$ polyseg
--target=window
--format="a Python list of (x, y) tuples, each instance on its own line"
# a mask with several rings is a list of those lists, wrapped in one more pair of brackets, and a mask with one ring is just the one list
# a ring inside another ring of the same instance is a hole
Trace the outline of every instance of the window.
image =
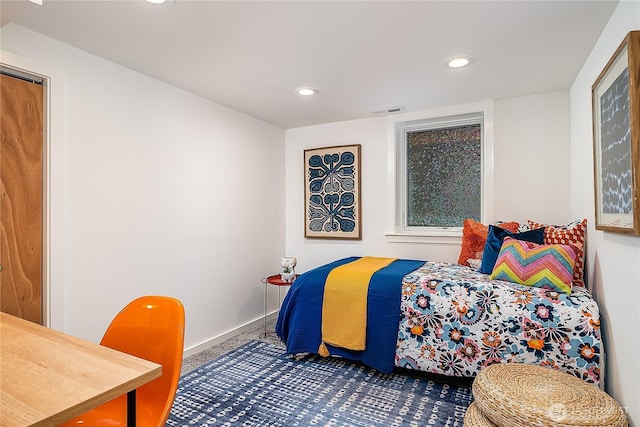
[(423, 236), (456, 237), (461, 236), (462, 224), (465, 218), (473, 218), (479, 221), (491, 221), (493, 216), (493, 172), (490, 167), (493, 163), (492, 111), (490, 104), (478, 106), (461, 107), (459, 111), (453, 110), (438, 112), (396, 116), (391, 118), (390, 128), (394, 157), (393, 165), (394, 205), (393, 232), (387, 234), (391, 236)]
[(450, 127), (430, 126), (420, 129), (404, 131), (406, 157), (407, 191), (406, 222), (407, 227), (459, 227), (466, 217), (481, 221), (481, 172), (482, 122), (468, 124), (457, 124)]

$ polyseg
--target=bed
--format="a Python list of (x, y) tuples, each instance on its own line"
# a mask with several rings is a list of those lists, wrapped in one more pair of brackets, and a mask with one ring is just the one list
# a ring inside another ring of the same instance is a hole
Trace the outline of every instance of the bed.
[[(342, 357), (361, 362), (385, 373), (401, 368), (458, 377), (473, 377), (485, 366), (496, 363), (516, 362), (536, 364), (564, 371), (596, 385), (600, 382), (601, 337), (598, 305), (585, 286), (574, 286), (570, 293), (497, 280), (468, 266), (449, 263), (405, 259), (395, 261), (372, 276), (368, 299), (365, 349), (360, 351), (328, 346), (331, 356)], [(276, 326), (276, 332), (286, 345), (288, 354), (318, 353), (322, 338), (322, 317), (323, 291), (327, 274), (334, 268), (354, 261), (360, 257), (351, 257), (338, 260), (306, 272), (295, 281), (284, 299)]]

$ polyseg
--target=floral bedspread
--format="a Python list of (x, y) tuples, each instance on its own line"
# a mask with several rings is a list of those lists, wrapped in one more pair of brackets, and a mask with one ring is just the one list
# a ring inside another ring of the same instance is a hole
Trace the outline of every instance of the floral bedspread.
[(490, 280), (488, 275), (481, 274), (467, 267), (437, 262), (426, 262), (422, 267), (405, 276), (403, 282), (400, 325), (398, 335), (395, 364), (399, 367), (453, 376), (474, 377), (483, 366), (505, 362), (533, 363), (554, 368), (574, 375), (594, 384), (599, 384), (601, 346), (599, 308), (586, 288), (574, 287), (570, 295), (544, 289), (528, 287), (501, 281)]

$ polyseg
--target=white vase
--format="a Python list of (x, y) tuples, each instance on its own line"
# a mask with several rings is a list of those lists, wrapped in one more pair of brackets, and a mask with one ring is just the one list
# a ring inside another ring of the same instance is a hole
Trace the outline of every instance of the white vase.
[(281, 268), (282, 266), (281, 280), (288, 282), (292, 282), (295, 277), (295, 266), (297, 265), (297, 261), (295, 257), (290, 257), (286, 256), (281, 258)]

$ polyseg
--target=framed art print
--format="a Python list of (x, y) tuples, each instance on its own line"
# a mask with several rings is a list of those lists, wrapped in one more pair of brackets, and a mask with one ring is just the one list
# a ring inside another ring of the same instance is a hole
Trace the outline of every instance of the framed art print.
[(593, 125), (594, 145), (594, 179), (596, 219), (595, 229), (611, 232), (640, 235), (640, 97), (640, 31), (631, 31), (625, 38), (592, 86)]
[(344, 239), (361, 239), (360, 164), (360, 144), (318, 148), (304, 150), (305, 198), (305, 238)]

